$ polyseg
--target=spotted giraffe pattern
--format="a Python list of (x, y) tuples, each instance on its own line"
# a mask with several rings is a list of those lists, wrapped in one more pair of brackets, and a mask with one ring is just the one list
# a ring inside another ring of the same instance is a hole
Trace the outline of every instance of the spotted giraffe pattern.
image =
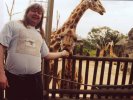
[[(72, 74), (73, 76), (72, 69), (72, 65), (73, 67), (72, 63), (72, 59), (67, 59), (66, 62), (65, 71), (64, 72), (63, 79), (64, 79), (68, 81), (62, 81), (61, 83), (61, 80), (57, 82), (58, 88), (60, 88), (60, 87), (64, 89), (78, 89), (78, 84), (74, 84), (71, 82), (69, 81), (78, 82), (78, 72), (77, 74), (78, 70), (76, 69), (74, 70), (76, 70), (73, 77), (75, 78), (73, 80), (72, 78)], [(61, 77), (62, 71), (60, 70), (57, 76), (58, 76), (59, 79), (62, 79), (62, 75)], [(81, 79), (79, 83), (82, 83), (83, 82), (82, 77), (81, 75)]]
[[(51, 34), (50, 49), (51, 50), (54, 52), (60, 51), (58, 50), (61, 49), (67, 49), (70, 53), (74, 53), (73, 52), (74, 43), (75, 43), (77, 38), (76, 33), (76, 28), (78, 23), (82, 16), (88, 8), (89, 9), (90, 9), (100, 14), (101, 15), (103, 15), (105, 11), (105, 10), (100, 1), (101, 0), (81, 0), (80, 4), (78, 4), (74, 10), (72, 12), (69, 17), (63, 25), (62, 27), (61, 27), (57, 30)], [(64, 74), (66, 74), (64, 78), (65, 79), (67, 79), (68, 74), (70, 74), (71, 76), (71, 71), (67, 69), (69, 65), (70, 64), (66, 64), (65, 69), (67, 73)], [(74, 79), (77, 83), (77, 70), (74, 75), (75, 75)], [(71, 85), (65, 85), (65, 83), (63, 87), (67, 88), (71, 88), (69, 86)], [(61, 71), (59, 71), (58, 76), (61, 76)], [(52, 66), (51, 69), (53, 69)], [(71, 78), (71, 77), (72, 76), (68, 77)], [(60, 84), (59, 81), (58, 84)], [(70, 67), (71, 69), (71, 66)]]

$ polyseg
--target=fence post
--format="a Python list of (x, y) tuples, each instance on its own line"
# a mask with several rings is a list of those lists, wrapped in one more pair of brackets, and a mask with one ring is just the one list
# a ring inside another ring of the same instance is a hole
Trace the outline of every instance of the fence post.
[(44, 60), (44, 64), (43, 77), (43, 82), (44, 88), (43, 86), (44, 96), (44, 100), (48, 100), (49, 96), (49, 86), (50, 80), (48, 76), (45, 76), (50, 74), (49, 71), (49, 60), (45, 61)]
[(96, 52), (96, 57), (98, 57), (100, 53), (100, 49), (97, 49)]

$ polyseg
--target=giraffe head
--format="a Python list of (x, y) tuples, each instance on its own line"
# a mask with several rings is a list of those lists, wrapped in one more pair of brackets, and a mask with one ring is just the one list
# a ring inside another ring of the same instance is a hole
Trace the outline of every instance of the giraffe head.
[[(89, 9), (90, 9), (96, 12), (98, 12), (100, 15), (103, 15), (105, 13), (105, 8), (102, 6), (102, 3), (100, 2), (100, 0), (83, 0), (81, 2), (84, 3), (85, 6), (87, 5)], [(88, 4), (88, 5), (87, 4)]]

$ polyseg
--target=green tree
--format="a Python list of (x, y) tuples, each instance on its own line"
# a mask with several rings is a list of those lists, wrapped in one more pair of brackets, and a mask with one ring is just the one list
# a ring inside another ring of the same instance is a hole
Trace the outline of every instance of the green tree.
[(92, 29), (88, 34), (88, 36), (87, 40), (89, 44), (92, 43), (90, 44), (94, 46), (91, 47), (99, 49), (100, 51), (104, 50), (102, 51), (106, 51), (107, 48), (108, 50), (108, 44), (112, 42), (113, 42), (113, 48), (117, 42), (121, 39), (125, 37), (125, 35), (124, 35), (118, 31), (116, 30), (114, 30), (108, 27), (104, 26), (105, 27), (93, 28)]

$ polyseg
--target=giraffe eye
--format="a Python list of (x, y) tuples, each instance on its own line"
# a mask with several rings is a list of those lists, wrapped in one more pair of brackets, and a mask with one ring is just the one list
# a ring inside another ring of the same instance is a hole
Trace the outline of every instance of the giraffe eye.
[(60, 35), (61, 40), (64, 36), (65, 35)]

